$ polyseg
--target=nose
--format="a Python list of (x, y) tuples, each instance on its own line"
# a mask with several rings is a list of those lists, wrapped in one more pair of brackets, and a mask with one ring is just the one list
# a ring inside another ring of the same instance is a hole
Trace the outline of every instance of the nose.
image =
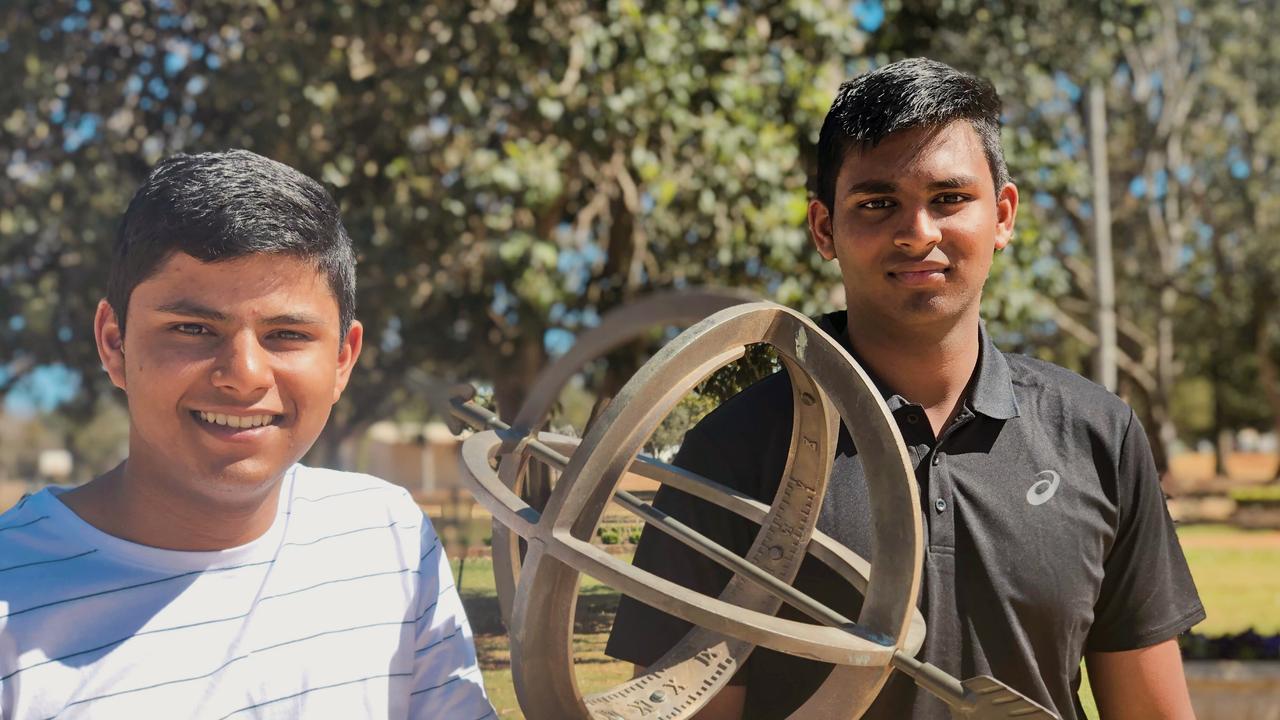
[(899, 229), (894, 238), (895, 246), (908, 254), (922, 256), (935, 246), (940, 243), (942, 235), (938, 224), (929, 207), (924, 206), (907, 216), (907, 221)]
[(227, 338), (219, 354), (211, 376), (213, 384), (218, 388), (241, 395), (249, 395), (268, 388), (272, 381), (272, 373), (268, 354), (252, 332), (241, 332)]

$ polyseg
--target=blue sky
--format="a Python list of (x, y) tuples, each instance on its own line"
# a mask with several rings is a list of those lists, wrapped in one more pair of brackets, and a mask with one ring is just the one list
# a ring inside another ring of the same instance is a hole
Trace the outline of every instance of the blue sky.
[[(25, 416), (51, 411), (61, 404), (70, 400), (79, 392), (81, 381), (80, 374), (64, 366), (55, 364), (36, 367), (26, 376), (20, 379), (4, 398), (3, 407), (4, 413)], [(4, 368), (0, 366), (0, 383), (8, 377)]]

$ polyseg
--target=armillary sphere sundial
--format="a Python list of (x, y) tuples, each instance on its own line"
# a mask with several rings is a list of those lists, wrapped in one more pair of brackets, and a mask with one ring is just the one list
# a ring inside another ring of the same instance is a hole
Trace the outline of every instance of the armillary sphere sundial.
[[(925, 637), (925, 624), (917, 608), (923, 553), (920, 507), (915, 479), (896, 425), (868, 377), (844, 349), (802, 315), (787, 308), (719, 291), (692, 291), (655, 296), (607, 315), (564, 356), (543, 372), (512, 426), (463, 397), (451, 398), (455, 431), (465, 423), (480, 431), (465, 440), (462, 451), (471, 491), (494, 518), (494, 563), (501, 608), (510, 631), (513, 678), (520, 705), (529, 720), (678, 720), (691, 717), (726, 684), (756, 646), (835, 664), (837, 668), (791, 718), (854, 719), (863, 714), (895, 668), (947, 703), (958, 718), (1054, 718), (1058, 717), (988, 675), (961, 681), (915, 657)], [(719, 484), (639, 453), (642, 445), (671, 409), (711, 373), (744, 355), (747, 346), (770, 344), (792, 380), (794, 417), (789, 456), (772, 506), (754, 501)], [(603, 692), (583, 697), (576, 684), (572, 654), (573, 617), (581, 572), (694, 626), (679, 643), (638, 677)], [(610, 500), (624, 506), (650, 524), (736, 573), (718, 598), (697, 593), (616, 559), (589, 542)], [(691, 324), (631, 378), (581, 439), (540, 431), (562, 387), (583, 364), (657, 326)], [(868, 477), (876, 553), (874, 565), (815, 529), (831, 467), (841, 419), (852, 434)], [(744, 559), (617, 487), (627, 471), (668, 484), (758, 523), (761, 527)], [(855, 623), (790, 586), (807, 553), (829, 566), (866, 597)], [(541, 513), (519, 496), (531, 461), (557, 469), (561, 476)], [(783, 601), (802, 611), (820, 625), (774, 617)], [(519, 538), (528, 545), (521, 561)]]

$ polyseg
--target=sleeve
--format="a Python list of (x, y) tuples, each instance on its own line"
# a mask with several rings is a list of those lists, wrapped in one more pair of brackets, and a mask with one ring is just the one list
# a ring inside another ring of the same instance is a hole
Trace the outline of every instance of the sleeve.
[(480, 720), (497, 716), (487, 696), (477, 662), (472, 633), (461, 603), (443, 547), (430, 522), (424, 514), (422, 521), (419, 569), (419, 598), (416, 622), (416, 637), (409, 718), (447, 718), (459, 720)]
[[(677, 643), (691, 627), (689, 623), (623, 595), (620, 601), (605, 654), (642, 666), (649, 666)], [(699, 592), (714, 596), (720, 593), (732, 577), (731, 572), (647, 524), (642, 533), (633, 562), (635, 566)], [(654, 500), (655, 507), (696, 529), (716, 542), (742, 555), (749, 548), (754, 526), (747, 521), (712, 504), (665, 485), (657, 493)], [(675, 461), (675, 465), (713, 480), (745, 491), (743, 468), (736, 468), (731, 455), (722, 452), (700, 424), (687, 433)]]
[(1147, 647), (1175, 637), (1204, 619), (1205, 614), (1170, 517), (1145, 431), (1131, 411), (1129, 424), (1122, 442), (1117, 469), (1117, 481), (1119, 507), (1117, 532), (1103, 568), (1104, 576), (1094, 610), (1094, 621), (1085, 646), (1090, 652), (1113, 652)]

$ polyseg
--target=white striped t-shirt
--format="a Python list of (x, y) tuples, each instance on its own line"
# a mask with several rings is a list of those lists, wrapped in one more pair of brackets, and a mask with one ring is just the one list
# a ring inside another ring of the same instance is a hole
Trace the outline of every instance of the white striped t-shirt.
[(428, 520), (403, 489), (373, 477), (295, 465), (284, 477), (277, 517), (268, 532), (248, 545), (216, 552), (181, 552), (142, 546), (106, 534), (87, 524), (56, 498), (66, 488), (47, 488), (0, 516), (0, 719), (38, 718), (430, 718), (476, 720), (493, 716), (477, 666), (472, 638), (444, 553)]

